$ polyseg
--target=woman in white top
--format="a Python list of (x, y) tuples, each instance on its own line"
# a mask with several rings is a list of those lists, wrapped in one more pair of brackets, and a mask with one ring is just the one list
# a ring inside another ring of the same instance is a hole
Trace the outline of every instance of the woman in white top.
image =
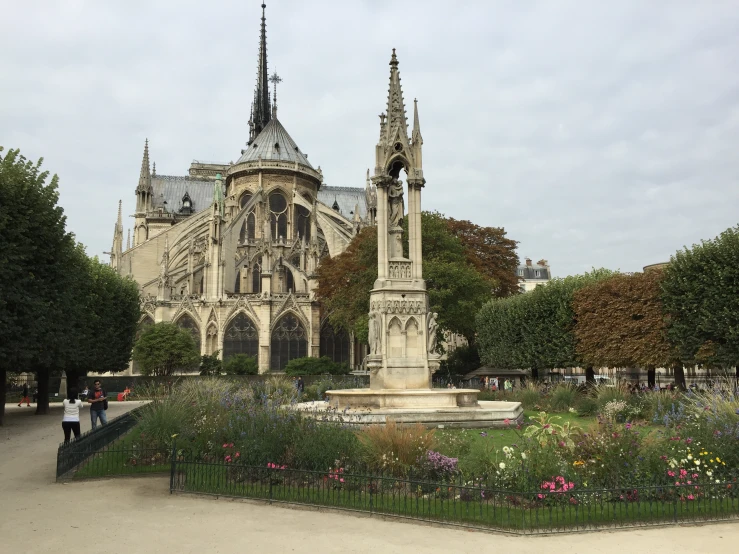
[(64, 442), (69, 444), (71, 432), (74, 432), (75, 439), (79, 438), (80, 434), (80, 411), (84, 405), (82, 401), (77, 398), (78, 394), (74, 388), (69, 390), (68, 398), (63, 401), (64, 416), (63, 417), (62, 426), (65, 438)]

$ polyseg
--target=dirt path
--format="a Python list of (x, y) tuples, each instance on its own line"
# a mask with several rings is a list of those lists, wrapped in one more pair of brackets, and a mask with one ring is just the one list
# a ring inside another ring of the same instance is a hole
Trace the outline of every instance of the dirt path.
[[(718, 553), (734, 551), (739, 540), (739, 523), (594, 533), (548, 537), (514, 537), (346, 515), (188, 496), (171, 496), (168, 492), (168, 479), (161, 477), (123, 478), (62, 485), (54, 483), (56, 447), (62, 437), (60, 408), (54, 406), (51, 416), (32, 416), (33, 409), (8, 407), (5, 427), (0, 428), (0, 543), (2, 552), (56, 553), (85, 544), (88, 548), (92, 536), (105, 553), (232, 553), (240, 551), (277, 554), (284, 552), (415, 554), (497, 551), (508, 550), (517, 554), (540, 553), (592, 554), (665, 552), (674, 553)], [(108, 415), (115, 416), (137, 405), (132, 402), (124, 404), (112, 403)], [(89, 417), (83, 420), (83, 431), (89, 428)]]

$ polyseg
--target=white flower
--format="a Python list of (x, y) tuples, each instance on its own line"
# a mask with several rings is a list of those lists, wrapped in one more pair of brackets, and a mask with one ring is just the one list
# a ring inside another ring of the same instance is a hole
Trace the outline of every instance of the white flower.
[(692, 454), (688, 454), (687, 458), (688, 460), (692, 460), (693, 458)]
[(506, 466), (504, 462), (500, 462), (499, 466), (501, 470), (504, 470)]
[(711, 477), (713, 473), (712, 471), (708, 470), (707, 472), (706, 470), (706, 475), (709, 477)]
[(523, 460), (527, 459), (527, 456), (525, 452), (521, 452), (521, 456)]
[(699, 461), (701, 460), (694, 460), (694, 464), (697, 466), (699, 466), (701, 462)]

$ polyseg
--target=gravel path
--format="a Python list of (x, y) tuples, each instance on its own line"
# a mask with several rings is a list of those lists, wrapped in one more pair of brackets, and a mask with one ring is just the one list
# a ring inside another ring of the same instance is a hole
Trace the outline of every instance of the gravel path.
[[(166, 553), (189, 554), (245, 552), (279, 554), (285, 552), (404, 554), (511, 551), (517, 554), (576, 554), (669, 552), (674, 553), (706, 553), (735, 551), (739, 542), (739, 523), (619, 531), (545, 537), (514, 537), (333, 513), (187, 496), (170, 496), (167, 477), (151, 477), (107, 479), (61, 485), (54, 482), (56, 449), (62, 437), (60, 407), (53, 406), (51, 416), (33, 416), (33, 408), (6, 407), (6, 427), (0, 427), (0, 543), (2, 552), (56, 553), (90, 547), (92, 541), (101, 545), (93, 550), (108, 553)], [(125, 404), (111, 403), (108, 417), (114, 417), (138, 405), (130, 402)], [(89, 428), (89, 417), (83, 417), (83, 431)]]

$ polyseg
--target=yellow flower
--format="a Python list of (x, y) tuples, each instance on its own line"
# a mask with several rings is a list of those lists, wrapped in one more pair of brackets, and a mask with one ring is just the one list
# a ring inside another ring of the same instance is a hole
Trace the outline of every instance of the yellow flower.
[(716, 461), (720, 463), (721, 461), (719, 457), (716, 457)]

